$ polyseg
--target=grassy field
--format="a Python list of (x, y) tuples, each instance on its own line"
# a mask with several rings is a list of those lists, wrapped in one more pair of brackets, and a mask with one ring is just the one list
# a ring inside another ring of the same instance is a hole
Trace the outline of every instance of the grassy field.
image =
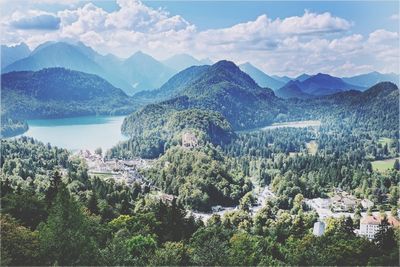
[(394, 140), (389, 138), (383, 137), (385, 138), (380, 138), (378, 142), (379, 142), (383, 147), (386, 143), (389, 147), (393, 141)]
[(316, 141), (313, 140), (313, 141), (308, 142), (306, 145), (309, 154), (314, 155), (317, 153), (318, 147), (318, 143), (317, 145)]
[(391, 159), (381, 160), (373, 161), (371, 162), (373, 170), (379, 171), (382, 172), (393, 168), (394, 163), (396, 158)]

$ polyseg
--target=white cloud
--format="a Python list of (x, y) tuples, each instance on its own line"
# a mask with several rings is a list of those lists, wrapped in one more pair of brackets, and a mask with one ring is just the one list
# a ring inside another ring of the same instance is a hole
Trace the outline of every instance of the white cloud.
[[(102, 53), (112, 53), (125, 58), (140, 49), (162, 59), (177, 53), (189, 53), (199, 58), (209, 57), (215, 60), (226, 59), (241, 63), (249, 61), (271, 74), (297, 75), (303, 73), (327, 72), (336, 75), (347, 75), (374, 69), (379, 71), (386, 70), (397, 71), (399, 58), (398, 40), (400, 34), (382, 29), (378, 29), (367, 36), (351, 32), (353, 23), (343, 18), (337, 17), (327, 12), (319, 14), (307, 10), (300, 16), (272, 19), (265, 14), (247, 22), (237, 24), (232, 27), (200, 31), (192, 24), (179, 15), (172, 15), (162, 9), (150, 8), (140, 1), (118, 0), (119, 10), (109, 12), (89, 2), (67, 8), (55, 13), (33, 10), (25, 12), (19, 11), (11, 13), (0, 21), (4, 27), (2, 43), (16, 43), (24, 41), (32, 48), (45, 41), (71, 39), (81, 41)], [(37, 16), (43, 14), (54, 16), (60, 19), (59, 29), (47, 33), (10, 29), (8, 21), (13, 21), (28, 16)]]

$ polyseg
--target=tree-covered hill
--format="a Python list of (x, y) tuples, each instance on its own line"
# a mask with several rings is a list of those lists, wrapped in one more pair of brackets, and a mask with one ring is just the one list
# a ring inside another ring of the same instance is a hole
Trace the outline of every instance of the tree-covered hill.
[(194, 133), (200, 145), (210, 142), (216, 145), (221, 145), (230, 142), (235, 135), (229, 123), (220, 113), (197, 109), (192, 109), (178, 110), (168, 106), (156, 104), (151, 104), (125, 118), (122, 128), (122, 132), (126, 135), (130, 137), (130, 140), (121, 143), (109, 151), (109, 157), (115, 157), (122, 158), (126, 157), (139, 156), (147, 158), (154, 158), (164, 153), (167, 148), (181, 143), (182, 134), (189, 131)]
[(100, 114), (104, 115), (121, 114), (126, 114), (133, 111), (135, 107), (135, 102), (120, 89), (114, 87), (109, 83), (103, 79), (95, 75), (59, 68), (50, 68), (34, 72), (32, 71), (11, 72), (2, 75), (1, 80), (1, 88), (2, 92), (1, 105), (1, 113), (3, 121), (16, 120), (23, 120), (37, 118), (50, 118)]

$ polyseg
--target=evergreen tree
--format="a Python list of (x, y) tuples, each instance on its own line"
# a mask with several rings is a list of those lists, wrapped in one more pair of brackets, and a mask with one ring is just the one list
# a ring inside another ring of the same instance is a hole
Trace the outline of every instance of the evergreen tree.
[(45, 265), (93, 265), (97, 264), (98, 257), (96, 244), (91, 235), (88, 222), (81, 210), (80, 206), (70, 195), (65, 186), (60, 184), (57, 195), (51, 209), (46, 223), (39, 226), (39, 237), (42, 257)]
[(390, 225), (386, 216), (384, 216), (381, 221), (378, 232), (375, 235), (374, 240), (377, 245), (381, 250), (385, 251), (389, 251), (392, 249), (396, 246), (396, 242), (393, 228)]

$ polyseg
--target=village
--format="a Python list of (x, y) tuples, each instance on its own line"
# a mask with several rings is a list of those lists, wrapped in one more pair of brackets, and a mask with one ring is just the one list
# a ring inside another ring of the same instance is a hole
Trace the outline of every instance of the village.
[(154, 160), (149, 160), (138, 158), (126, 160), (114, 159), (107, 159), (103, 157), (101, 153), (97, 153), (86, 150), (81, 150), (76, 154), (80, 157), (84, 159), (88, 167), (89, 173), (95, 175), (112, 178), (116, 181), (122, 182), (128, 184), (132, 184), (137, 182), (143, 185), (150, 185), (151, 183), (144, 178), (138, 171), (140, 169), (145, 169), (150, 167), (153, 161)]
[[(319, 219), (314, 225), (313, 234), (317, 236), (323, 235), (329, 218), (350, 217), (354, 220), (356, 211), (359, 211), (360, 221), (359, 229), (355, 229), (356, 234), (372, 240), (379, 229), (379, 225), (383, 218), (383, 213), (387, 217), (389, 225), (393, 227), (399, 227), (400, 223), (398, 219), (400, 215), (400, 209), (394, 217), (390, 211), (381, 212), (377, 211), (371, 212), (374, 207), (374, 203), (368, 199), (360, 199), (339, 188), (335, 188), (330, 198), (323, 198), (303, 199), (304, 203), (309, 210), (314, 210), (318, 215)], [(139, 183), (142, 187), (147, 186), (152, 188), (157, 194), (161, 201), (169, 203), (177, 197), (162, 192), (148, 180), (139, 173), (140, 169), (150, 168), (155, 160), (136, 158), (127, 160), (115, 159), (107, 159), (103, 157), (101, 151), (92, 152), (88, 150), (81, 150), (76, 154), (85, 160), (88, 166), (89, 173), (100, 176), (112, 178), (116, 181), (128, 184)], [(270, 190), (269, 186), (261, 187), (255, 186), (253, 192), (256, 202), (253, 206), (249, 208), (249, 212), (254, 215), (261, 209), (269, 198), (276, 198), (276, 195)], [(218, 205), (212, 207), (211, 212), (201, 212), (188, 210), (188, 214), (205, 222), (213, 215), (218, 215), (223, 216), (225, 213), (240, 209), (239, 206), (233, 207), (225, 207)], [(199, 146), (199, 142), (193, 132), (189, 131), (182, 134), (181, 141), (182, 147), (186, 149), (192, 149)]]

